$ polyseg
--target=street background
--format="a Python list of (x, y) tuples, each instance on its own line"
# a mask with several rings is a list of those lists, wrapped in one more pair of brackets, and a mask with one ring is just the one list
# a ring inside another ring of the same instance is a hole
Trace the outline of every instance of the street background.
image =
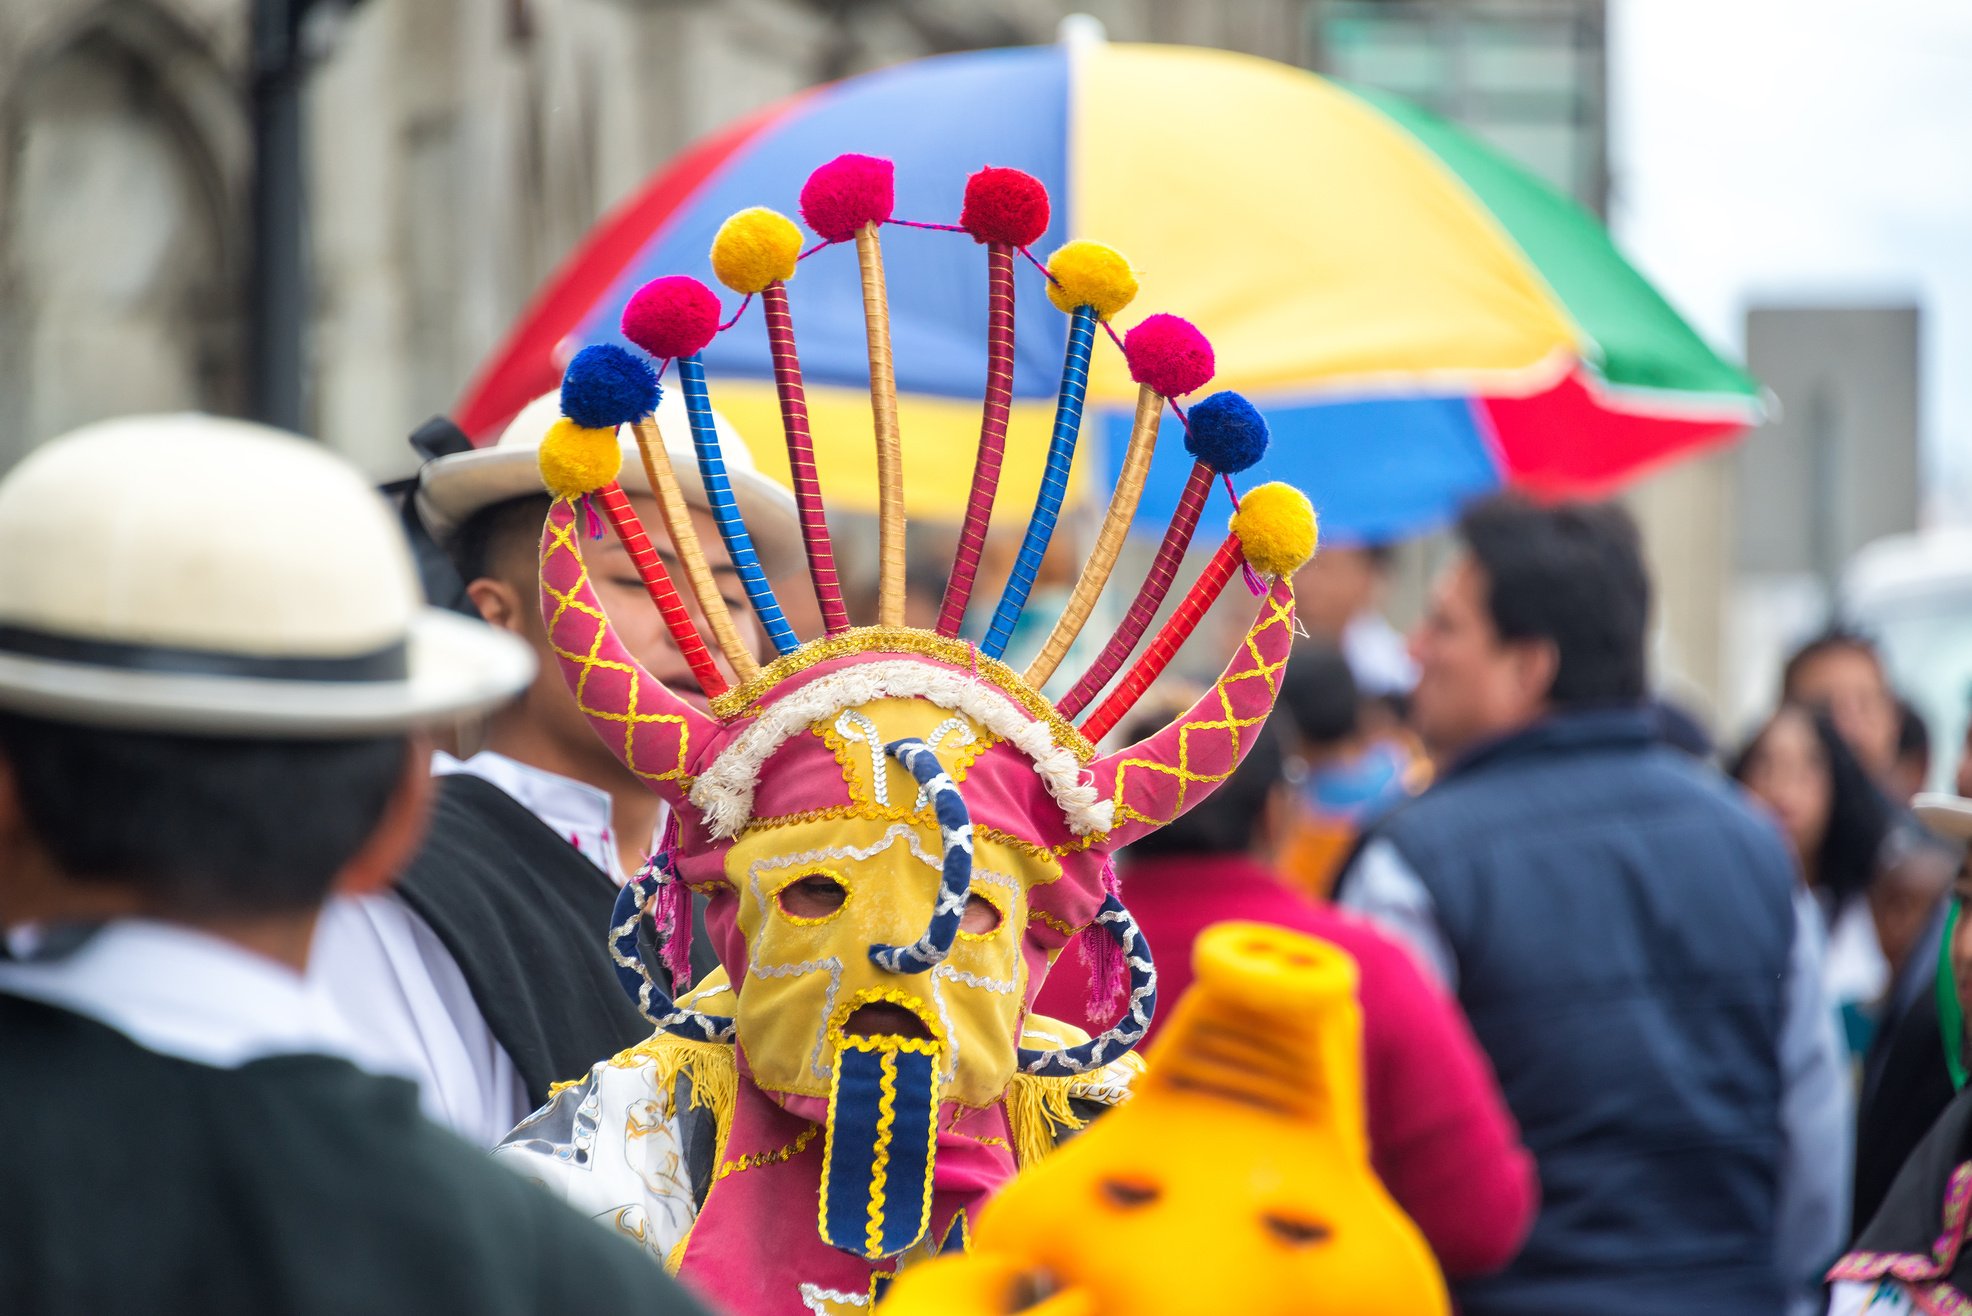
[[(1972, 175), (1961, 146), (1972, 112), (1972, 8), (1952, 0), (1383, 0), (356, 0), (9, 0), (0, 17), (0, 463), (73, 426), (119, 412), (192, 408), (257, 416), (319, 436), (384, 481), (411, 471), (410, 429), (453, 406), (473, 371), (588, 227), (692, 141), (801, 88), (930, 53), (1051, 41), (1070, 12), (1091, 14), (1110, 38), (1237, 49), (1405, 95), (1458, 122), (1607, 219), (1628, 255), (1715, 346), (1746, 363), (1772, 389), (1776, 420), (1732, 450), (1658, 472), (1626, 495), (1644, 525), (1660, 593), (1654, 648), (1658, 684), (1733, 739), (1772, 701), (1775, 658), (1841, 601), (1882, 635), (1899, 678), (1947, 745), (1963, 732), (1968, 668), (1940, 656), (1972, 650), (1972, 586), (1949, 528), (1972, 520), (1972, 380), (1951, 366), (1972, 348)], [(1401, 549), (1387, 608), (1402, 626), (1442, 549), (1429, 538)], [(1922, 530), (1931, 537), (1861, 556), (1864, 545)]]

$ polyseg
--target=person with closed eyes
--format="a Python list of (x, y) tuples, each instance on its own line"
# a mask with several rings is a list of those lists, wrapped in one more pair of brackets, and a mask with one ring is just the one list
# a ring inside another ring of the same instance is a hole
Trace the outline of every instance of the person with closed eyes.
[[(436, 797), (426, 841), (390, 895), (331, 904), (317, 939), (318, 970), (343, 1012), (419, 1078), (428, 1114), (473, 1141), (489, 1147), (547, 1099), (549, 1087), (646, 1038), (650, 1026), (616, 983), (605, 936), (617, 891), (661, 840), (666, 806), (595, 736), (562, 679), (537, 602), (537, 552), (550, 497), (542, 490), (535, 454), (559, 412), (557, 396), (549, 393), (520, 412), (494, 445), (436, 458), (422, 468), (414, 494), (416, 514), (456, 567), (471, 607), (487, 622), (524, 640), (539, 659), (535, 681), (487, 719), (478, 751), (465, 758), (435, 755)], [(582, 543), (599, 598), (626, 644), (669, 688), (703, 707), (706, 699), (651, 603), (628, 552), (612, 533)], [(725, 458), (734, 491), (770, 575), (797, 567), (800, 549), (792, 495), (754, 469), (744, 443), (720, 417)], [(707, 509), (681, 400), (666, 396), (656, 416), (703, 546), (743, 641), (761, 657), (764, 643)], [(628, 429), (620, 482), (643, 523), (654, 530), (663, 524)], [(652, 537), (674, 578), (684, 578), (664, 536)], [(698, 625), (705, 627), (691, 590), (680, 590)]]

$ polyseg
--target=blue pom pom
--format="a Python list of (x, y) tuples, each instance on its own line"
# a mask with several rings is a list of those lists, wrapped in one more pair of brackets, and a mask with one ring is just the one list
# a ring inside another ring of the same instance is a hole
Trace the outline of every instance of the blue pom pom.
[(1240, 394), (1228, 390), (1215, 393), (1199, 401), (1189, 411), (1185, 446), (1194, 458), (1219, 473), (1236, 474), (1253, 466), (1265, 453), (1269, 440), (1269, 428), (1260, 411)]
[(612, 429), (645, 418), (656, 409), (660, 393), (656, 376), (648, 364), (625, 349), (614, 345), (599, 345), (582, 348), (569, 363), (564, 375), (560, 395), (563, 414), (579, 427)]

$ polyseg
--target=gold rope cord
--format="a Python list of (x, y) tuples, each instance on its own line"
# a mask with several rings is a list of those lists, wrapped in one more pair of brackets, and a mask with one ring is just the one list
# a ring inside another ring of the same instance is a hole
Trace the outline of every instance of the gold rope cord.
[(901, 445), (886, 289), (877, 225), (873, 223), (857, 231), (856, 242), (861, 273), (870, 365), (870, 386), (878, 465), (879, 495), (879, 626), (902, 627), (905, 621), (906, 540)]
[(635, 422), (633, 427), (651, 487), (676, 553), (692, 591), (720, 649), (740, 684), (750, 680), (759, 673), (759, 664), (735, 628), (730, 609), (718, 587), (701, 544), (654, 415)]
[(1081, 631), (1115, 566), (1144, 489), (1165, 400), (1146, 386), (1140, 389), (1131, 435), (1115, 489), (1092, 554), (1079, 577), (1068, 604), (1040, 652), (1025, 673), (1026, 684), (1039, 691), (1052, 676)]

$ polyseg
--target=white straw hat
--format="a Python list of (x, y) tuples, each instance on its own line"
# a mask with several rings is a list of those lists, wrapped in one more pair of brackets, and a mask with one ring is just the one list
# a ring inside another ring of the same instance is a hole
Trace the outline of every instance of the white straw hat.
[(494, 706), (527, 684), (535, 668), (532, 653), (520, 640), (477, 622), (423, 605), (410, 551), (387, 505), (353, 468), (315, 443), (247, 422), (187, 414), (119, 419), (85, 427), (35, 450), (0, 483), (0, 706), (53, 718), (140, 730), (312, 738), (381, 734)]
[(1912, 799), (1912, 810), (1919, 822), (1936, 834), (1954, 840), (1972, 840), (1972, 799), (1944, 793), (1920, 793)]
[[(447, 545), (469, 518), (479, 510), (516, 497), (545, 493), (536, 459), (542, 439), (561, 414), (559, 392), (539, 396), (515, 416), (494, 445), (432, 459), (421, 469), (416, 495), (418, 513), (435, 540)], [(802, 545), (792, 492), (759, 472), (743, 438), (724, 416), (713, 412), (725, 466), (736, 501), (769, 576), (800, 569)], [(666, 389), (654, 415), (685, 500), (693, 507), (709, 510), (680, 389)], [(634, 434), (627, 425), (618, 432), (624, 455), (618, 481), (628, 493), (650, 494), (650, 484)]]

